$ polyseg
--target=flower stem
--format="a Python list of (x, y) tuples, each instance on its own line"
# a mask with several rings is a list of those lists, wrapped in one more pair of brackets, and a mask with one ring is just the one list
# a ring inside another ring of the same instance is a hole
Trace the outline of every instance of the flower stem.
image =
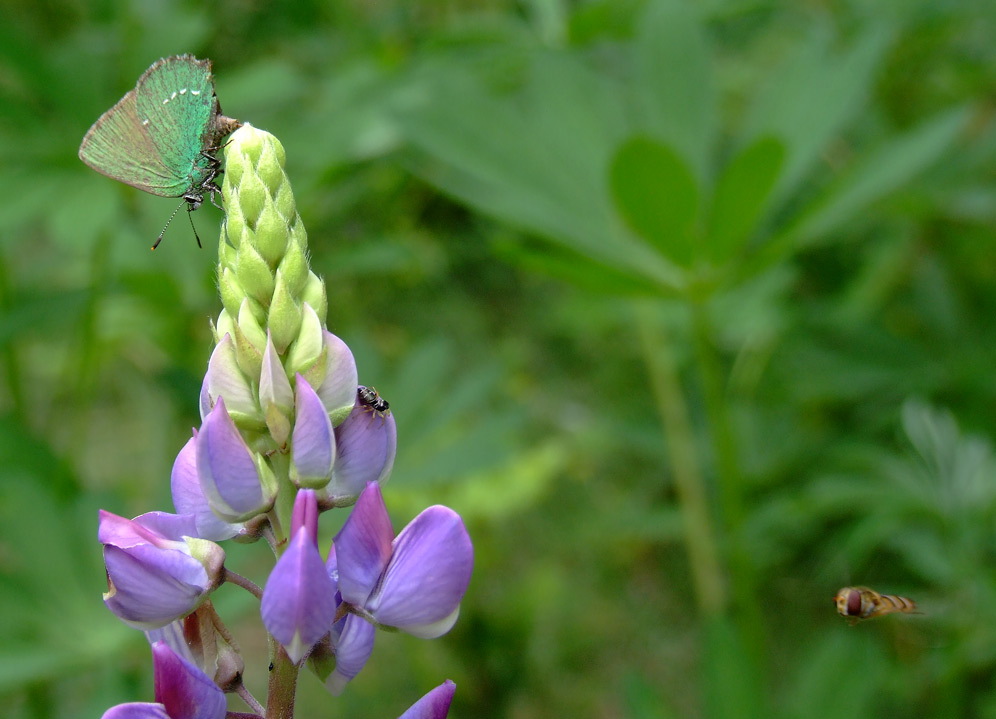
[(241, 681), (236, 688), (237, 693), (256, 715), (265, 716), (265, 708), (256, 699)]
[[(257, 598), (261, 600), (262, 596), (262, 589), (252, 581), (245, 577), (225, 568), (224, 581), (234, 584), (243, 588)], [(224, 638), (231, 644), (228, 636)]]
[(265, 715), (266, 719), (293, 719), (296, 684), (299, 670), (291, 660), (282, 646), (273, 637), (269, 636), (271, 664), (272, 668), (269, 673), (269, 679), (267, 705)]

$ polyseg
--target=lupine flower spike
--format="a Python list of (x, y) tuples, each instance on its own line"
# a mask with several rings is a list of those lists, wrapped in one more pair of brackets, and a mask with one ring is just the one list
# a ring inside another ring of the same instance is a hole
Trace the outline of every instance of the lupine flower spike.
[[(215, 341), (199, 396), (201, 424), (177, 454), (169, 481), (176, 513), (151, 512), (131, 520), (101, 510), (97, 537), (103, 545), (108, 584), (105, 603), (123, 622), (146, 631), (153, 655), (156, 702), (121, 704), (106, 711), (104, 719), (221, 719), (227, 715), (225, 692), (237, 692), (255, 716), (292, 717), (298, 671), (305, 661), (334, 695), (342, 692), (370, 658), (377, 629), (397, 629), (424, 638), (441, 636), (453, 626), (472, 571), (474, 551), (461, 517), (444, 506), (429, 507), (395, 537), (381, 492), (393, 469), (397, 443), (393, 410), (373, 389), (359, 385), (356, 363), (346, 343), (326, 329), (326, 285), (309, 267), (306, 235), (284, 167), (284, 149), (274, 137), (247, 124), (234, 133), (224, 150), (225, 169), (222, 193), (226, 214), (219, 244), (218, 284), (223, 308), (213, 325)], [(256, 700), (241, 681), (246, 662), (209, 598), (222, 584), (239, 585), (259, 599), (262, 624), (270, 638), (269, 694), (264, 703)], [(226, 569), (221, 540), (249, 542), (265, 537), (277, 559), (263, 587)], [(401, 719), (443, 719), (456, 686), (447, 680), (413, 705)], [(355, 505), (324, 561), (319, 546), (319, 514)]]

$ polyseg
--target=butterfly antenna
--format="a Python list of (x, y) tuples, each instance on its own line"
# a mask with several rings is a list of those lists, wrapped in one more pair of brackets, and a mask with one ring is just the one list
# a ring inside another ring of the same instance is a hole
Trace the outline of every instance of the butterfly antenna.
[[(165, 232), (169, 225), (172, 221), (175, 216), (184, 203), (181, 203), (174, 211), (165, 225), (163, 229), (159, 234), (157, 239), (151, 248), (154, 251), (159, 245), (163, 238)], [(199, 239), (198, 240), (198, 244), (200, 244)], [(196, 230), (195, 232), (195, 238), (196, 236)]]
[(192, 221), (191, 213), (193, 209), (192, 205), (188, 204), (187, 210), (188, 214), (188, 219), (195, 236), (199, 249), (203, 249), (199, 236), (194, 225)]

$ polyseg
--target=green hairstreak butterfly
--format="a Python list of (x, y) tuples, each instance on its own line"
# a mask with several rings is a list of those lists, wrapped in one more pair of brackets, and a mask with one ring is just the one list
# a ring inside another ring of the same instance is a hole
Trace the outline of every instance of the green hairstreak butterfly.
[[(215, 156), (222, 139), (240, 126), (241, 122), (223, 115), (215, 91), (210, 61), (197, 59), (190, 55), (178, 55), (159, 60), (146, 70), (133, 89), (97, 120), (86, 134), (79, 149), (79, 158), (95, 170), (111, 178), (152, 194), (165, 197), (180, 197), (186, 202), (188, 213), (201, 207), (206, 193), (217, 207), (214, 196), (221, 191), (215, 181), (220, 172), (220, 161)], [(152, 248), (157, 247), (165, 231), (165, 226)]]

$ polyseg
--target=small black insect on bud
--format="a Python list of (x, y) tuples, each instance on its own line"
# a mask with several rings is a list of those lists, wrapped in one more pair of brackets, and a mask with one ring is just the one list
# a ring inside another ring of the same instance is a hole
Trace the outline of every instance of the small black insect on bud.
[(384, 413), (388, 411), (390, 407), (389, 403), (379, 396), (375, 388), (371, 387), (359, 386), (357, 391), (359, 402), (363, 405), (370, 408), (376, 412)]

